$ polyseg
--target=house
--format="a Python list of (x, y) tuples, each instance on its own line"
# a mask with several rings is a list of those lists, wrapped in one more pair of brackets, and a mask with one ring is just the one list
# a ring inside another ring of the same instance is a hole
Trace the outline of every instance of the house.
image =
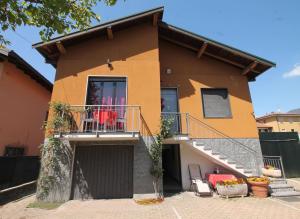
[(44, 140), (44, 134), (42, 127), (47, 115), (49, 101), (50, 101), (52, 89), (52, 84), (14, 51), (4, 48), (0, 48), (0, 100), (1, 104), (0, 117), (0, 156), (17, 156), (21, 155), (32, 156), (39, 156), (39, 146)]
[(273, 128), (271, 125), (268, 125), (263, 123), (257, 122), (256, 125), (257, 123), (257, 128), (259, 133), (264, 132), (272, 132)]
[(293, 110), (286, 113), (276, 112), (275, 114), (275, 112), (256, 118), (257, 122), (264, 125), (264, 126), (268, 126), (270, 131), (277, 132), (296, 132), (300, 133), (300, 112), (296, 110)]
[(33, 45), (45, 58), (47, 62), (56, 67), (56, 76), (51, 101), (60, 101), (70, 104), (73, 108), (70, 130), (58, 134), (68, 143), (72, 153), (71, 165), (66, 166), (69, 176), (59, 188), (52, 188), (52, 200), (62, 200), (88, 198), (146, 197), (154, 193), (152, 177), (150, 173), (151, 163), (148, 150), (159, 129), (161, 117), (172, 119), (173, 137), (165, 141), (162, 158), (164, 171), (163, 190), (171, 185), (187, 191), (190, 187), (188, 164), (199, 163), (203, 174), (213, 171), (217, 167), (242, 176), (257, 175), (262, 164), (262, 158), (248, 82), (255, 81), (256, 77), (275, 65), (269, 61), (163, 22), (163, 7), (147, 11), (102, 24), (94, 27)]

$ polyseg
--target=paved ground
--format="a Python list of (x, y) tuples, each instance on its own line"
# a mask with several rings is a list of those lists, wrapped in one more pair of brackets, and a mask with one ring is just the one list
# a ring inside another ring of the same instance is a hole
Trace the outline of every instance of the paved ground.
[[(193, 195), (195, 194), (188, 192), (183, 193), (166, 198), (164, 202), (160, 204), (144, 206), (138, 205), (131, 199), (105, 200), (75, 201), (70, 201), (53, 210), (30, 209), (25, 207), (30, 203), (34, 202), (35, 197), (31, 196), (19, 201), (6, 204), (0, 208), (0, 219), (13, 218), (19, 219), (34, 218), (49, 218), (53, 219), (57, 218), (61, 219), (66, 218), (78, 219), (81, 218), (85, 219), (94, 218), (141, 218), (145, 219), (154, 218), (168, 218), (181, 219), (190, 218), (229, 219), (233, 218), (250, 219), (275, 219), (279, 218), (300, 219), (300, 205), (294, 205), (293, 203), (276, 199), (259, 199), (250, 197), (229, 199), (228, 200), (217, 197), (209, 198), (200, 198)], [(298, 199), (298, 204), (300, 203)]]

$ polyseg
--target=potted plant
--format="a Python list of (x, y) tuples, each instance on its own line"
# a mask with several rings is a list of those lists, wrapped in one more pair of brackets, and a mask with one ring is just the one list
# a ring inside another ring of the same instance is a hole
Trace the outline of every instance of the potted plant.
[(281, 170), (270, 165), (266, 165), (266, 166), (262, 168), (262, 173), (265, 177), (266, 176), (277, 178), (279, 178), (283, 175), (282, 174)]
[(222, 197), (227, 197), (225, 198), (232, 197), (236, 197), (240, 196), (242, 197), (247, 196), (248, 192), (248, 187), (245, 181), (241, 178), (237, 179), (227, 180), (219, 181), (216, 186), (216, 187), (218, 194)]
[(270, 182), (268, 178), (266, 177), (250, 177), (246, 179), (250, 187), (250, 189), (255, 197), (264, 198), (266, 198), (268, 195), (268, 186)]

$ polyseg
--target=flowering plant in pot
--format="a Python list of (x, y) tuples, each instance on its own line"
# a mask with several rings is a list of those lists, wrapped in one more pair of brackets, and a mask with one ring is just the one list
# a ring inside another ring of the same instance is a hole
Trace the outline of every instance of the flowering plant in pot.
[(275, 167), (270, 165), (267, 165), (262, 168), (262, 173), (265, 177), (266, 176), (278, 178), (280, 178), (282, 175), (282, 173), (280, 169), (276, 168)]
[(217, 191), (220, 196), (228, 198), (228, 197), (232, 197), (243, 196), (241, 197), (247, 196), (248, 192), (248, 187), (244, 179), (240, 178), (236, 179), (228, 180), (225, 180), (217, 182), (216, 189), (217, 187)]
[(255, 197), (264, 198), (266, 198), (268, 195), (268, 186), (270, 182), (268, 178), (266, 177), (249, 177), (248, 176), (247, 181), (250, 187), (250, 189)]

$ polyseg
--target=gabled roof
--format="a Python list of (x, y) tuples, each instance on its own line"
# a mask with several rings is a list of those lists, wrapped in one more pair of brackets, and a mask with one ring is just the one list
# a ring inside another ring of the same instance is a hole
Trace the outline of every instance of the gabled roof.
[(300, 117), (300, 114), (298, 113), (272, 113), (262, 116), (256, 118), (256, 121), (259, 121), (267, 118), (276, 117)]
[(47, 42), (41, 42), (33, 45), (46, 59), (50, 64), (56, 65), (56, 61), (61, 51), (64, 51), (66, 47), (72, 45), (89, 38), (97, 37), (100, 35), (108, 35), (110, 31), (115, 32), (129, 27), (136, 24), (147, 22), (158, 23), (159, 37), (162, 40), (166, 40), (194, 51), (198, 57), (205, 55), (219, 60), (239, 68), (241, 69), (241, 73), (247, 76), (249, 81), (253, 81), (259, 75), (270, 68), (275, 66), (276, 64), (270, 61), (232, 47), (218, 42), (205, 37), (182, 29), (163, 22), (162, 21), (164, 7), (159, 7), (146, 11), (101, 24), (87, 29), (83, 31), (79, 31), (63, 36), (55, 38)]
[(23, 73), (31, 77), (32, 79), (36, 81), (45, 88), (49, 91), (52, 92), (53, 84), (50, 82), (42, 75), (14, 51), (4, 48), (0, 48), (0, 61), (3, 60), (7, 60), (15, 65), (16, 65), (17, 68), (21, 69)]

